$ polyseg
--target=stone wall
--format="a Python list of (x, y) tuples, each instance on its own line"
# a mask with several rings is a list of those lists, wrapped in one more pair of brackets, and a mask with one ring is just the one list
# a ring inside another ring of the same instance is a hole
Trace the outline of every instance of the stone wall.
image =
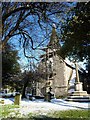
[[(50, 82), (50, 86), (52, 87), (52, 91), (55, 95), (57, 97), (62, 96), (67, 94), (68, 82), (70, 75), (72, 69), (66, 65), (66, 64), (63, 59), (59, 57), (56, 55), (52, 58), (49, 58), (48, 62), (47, 62), (49, 66), (50, 60), (52, 63), (53, 61), (52, 65), (53, 69), (52, 67), (53, 73), (53, 74), (51, 78), (48, 78), (48, 80), (43, 80), (43, 82), (42, 83), (38, 83), (39, 87), (38, 85), (38, 89), (40, 89), (40, 91), (44, 96), (45, 93), (45, 89), (46, 91), (50, 89), (47, 89), (49, 87), (46, 86), (47, 85), (45, 84)], [(45, 61), (41, 63), (41, 67), (42, 71), (47, 71), (44, 69), (46, 69), (45, 65)], [(50, 70), (48, 66), (48, 72), (50, 72)], [(44, 88), (46, 87), (46, 89)]]
[(63, 60), (56, 55), (54, 58), (54, 67), (56, 74), (54, 77), (52, 88), (54, 88), (54, 90), (52, 89), (55, 94), (56, 97), (61, 96), (66, 93), (63, 92), (65, 92), (64, 85), (65, 84), (64, 81), (65, 77), (64, 74), (65, 68), (65, 64)]

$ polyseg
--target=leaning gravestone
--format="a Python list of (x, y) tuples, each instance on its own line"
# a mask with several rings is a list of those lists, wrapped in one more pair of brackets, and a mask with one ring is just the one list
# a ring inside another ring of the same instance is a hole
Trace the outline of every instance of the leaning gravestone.
[(21, 94), (19, 93), (18, 92), (15, 96), (14, 104), (16, 105), (20, 105), (21, 98)]

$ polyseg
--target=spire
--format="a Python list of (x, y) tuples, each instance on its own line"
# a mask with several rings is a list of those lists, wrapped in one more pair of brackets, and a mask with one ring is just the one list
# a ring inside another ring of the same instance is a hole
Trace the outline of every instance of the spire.
[(58, 38), (56, 30), (56, 25), (54, 23), (52, 26), (52, 31), (49, 44), (48, 45), (49, 48), (55, 48), (56, 49), (60, 48), (59, 38)]
[(51, 26), (56, 29), (56, 25), (54, 24)]

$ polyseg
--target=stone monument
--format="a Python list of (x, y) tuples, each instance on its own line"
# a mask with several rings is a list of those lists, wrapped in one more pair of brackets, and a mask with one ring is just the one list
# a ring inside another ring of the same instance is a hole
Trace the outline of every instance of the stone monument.
[(81, 81), (80, 83), (78, 70), (78, 65), (79, 64), (75, 63), (76, 75), (75, 89), (75, 91), (70, 95), (72, 96), (69, 96), (65, 99), (69, 101), (83, 102), (87, 102), (85, 101), (90, 102), (90, 97), (87, 93), (87, 91), (83, 91), (83, 84)]

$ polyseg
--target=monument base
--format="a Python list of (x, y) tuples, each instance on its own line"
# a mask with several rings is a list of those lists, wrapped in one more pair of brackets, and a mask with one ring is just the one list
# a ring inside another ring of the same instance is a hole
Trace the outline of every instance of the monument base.
[(80, 82), (76, 83), (75, 82), (75, 86), (76, 90), (75, 88), (76, 91), (75, 91), (69, 96), (64, 100), (68, 101), (79, 102), (90, 102), (90, 97), (87, 93), (87, 91), (83, 91), (82, 83)]
[(70, 96), (65, 99), (66, 101), (77, 102), (90, 102), (90, 97), (85, 97), (81, 96), (73, 97)]
[(80, 82), (76, 82), (75, 85), (75, 91), (83, 91), (83, 85), (82, 84), (84, 83)]
[(72, 94), (72, 96), (88, 96), (87, 91), (74, 91)]

